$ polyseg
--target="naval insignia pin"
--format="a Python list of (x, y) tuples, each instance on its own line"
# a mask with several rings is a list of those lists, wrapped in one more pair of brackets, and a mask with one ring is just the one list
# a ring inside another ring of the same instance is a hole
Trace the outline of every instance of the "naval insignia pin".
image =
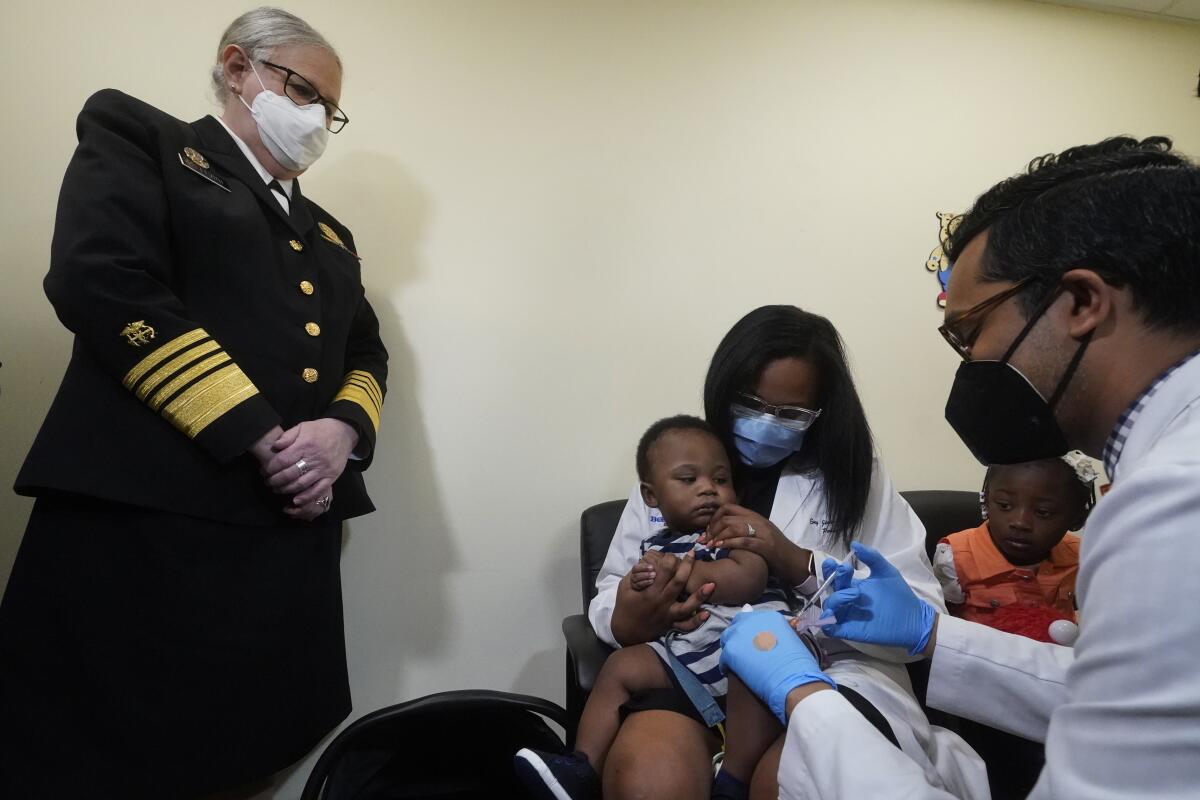
[(129, 323), (121, 332), (120, 335), (125, 337), (130, 345), (134, 347), (139, 347), (148, 343), (155, 338), (156, 332), (154, 328), (146, 324), (144, 320), (140, 320)]
[(338, 234), (327, 224), (323, 222), (319, 222), (318, 225), (322, 236), (334, 244), (345, 247), (345, 245)]
[(357, 259), (361, 260), (361, 257), (349, 249), (337, 233), (327, 223), (319, 222), (318, 226), (321, 236), (327, 241), (341, 248)]
[(185, 147), (183, 153), (191, 162), (201, 169), (208, 170), (210, 165), (206, 158), (193, 148), (189, 147)]
[(185, 147), (178, 157), (181, 164), (190, 171), (228, 192), (231, 191), (226, 182), (212, 169), (211, 164), (203, 155), (191, 147)]

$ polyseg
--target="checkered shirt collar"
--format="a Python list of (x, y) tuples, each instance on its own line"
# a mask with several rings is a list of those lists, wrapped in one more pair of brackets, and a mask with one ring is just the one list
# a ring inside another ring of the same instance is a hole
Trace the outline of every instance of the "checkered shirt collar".
[(1164, 371), (1140, 394), (1120, 416), (1103, 449), (1102, 458), (1105, 470), (1110, 482), (1115, 481), (1115, 472), (1125, 444), (1137, 420), (1152, 397), (1174, 372), (1200, 354), (1199, 350), (1186, 356)]

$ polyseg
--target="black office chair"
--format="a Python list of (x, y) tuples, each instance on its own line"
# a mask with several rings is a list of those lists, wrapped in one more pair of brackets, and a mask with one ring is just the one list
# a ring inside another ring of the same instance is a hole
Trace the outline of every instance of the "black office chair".
[(351, 723), (323, 750), (306, 783), (300, 800), (478, 800), (526, 795), (512, 768), (513, 753), (524, 747), (555, 752), (562, 749), (563, 742), (543, 718), (565, 726), (567, 714), (562, 707), (540, 698), (488, 690), (467, 690), (438, 693), (375, 711)]
[(568, 616), (561, 623), (567, 646), (566, 659), (566, 702), (567, 724), (566, 729), (568, 745), (573, 747), (576, 728), (588, 695), (604, 662), (614, 650), (596, 635), (586, 615), (590, 602), (597, 592), (596, 581), (625, 505), (626, 501), (616, 500), (601, 503), (588, 508), (581, 514), (580, 531), (580, 565), (583, 614)]
[(908, 503), (921, 521), (926, 530), (926, 551), (931, 560), (938, 541), (948, 535), (963, 530), (976, 527), (982, 523), (979, 496), (977, 492), (950, 490), (914, 490), (901, 493), (902, 498)]

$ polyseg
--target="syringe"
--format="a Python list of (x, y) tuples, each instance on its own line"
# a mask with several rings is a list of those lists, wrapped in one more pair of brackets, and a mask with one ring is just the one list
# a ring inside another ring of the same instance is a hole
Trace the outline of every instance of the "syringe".
[[(812, 604), (820, 599), (823, 592), (830, 586), (837, 574), (837, 570), (835, 569), (830, 571), (824, 580), (815, 591), (803, 604), (795, 616), (801, 617), (809, 608)], [(855, 567), (855, 554), (852, 549), (839, 563), (838, 566), (849, 564)]]

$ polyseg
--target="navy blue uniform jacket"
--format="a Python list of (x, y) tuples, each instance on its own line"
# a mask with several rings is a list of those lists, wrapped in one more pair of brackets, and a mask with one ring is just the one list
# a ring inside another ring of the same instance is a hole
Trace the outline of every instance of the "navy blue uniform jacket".
[(353, 237), (343, 225), (293, 186), (289, 216), (219, 122), (210, 116), (189, 124), (115, 90), (103, 90), (88, 100), (77, 120), (78, 145), (62, 185), (45, 290), (63, 324), (76, 335), (66, 375), (16, 482), (19, 494), (65, 492), (235, 524), (280, 525), (285, 499), (268, 491), (247, 448), (277, 423), (285, 428), (323, 416), (342, 419), (359, 430), (361, 461), (352, 461), (335, 485), (330, 521), (373, 511), (360, 473), (370, 462), (386, 387), (387, 353), (379, 337), (377, 318), (364, 295)]

